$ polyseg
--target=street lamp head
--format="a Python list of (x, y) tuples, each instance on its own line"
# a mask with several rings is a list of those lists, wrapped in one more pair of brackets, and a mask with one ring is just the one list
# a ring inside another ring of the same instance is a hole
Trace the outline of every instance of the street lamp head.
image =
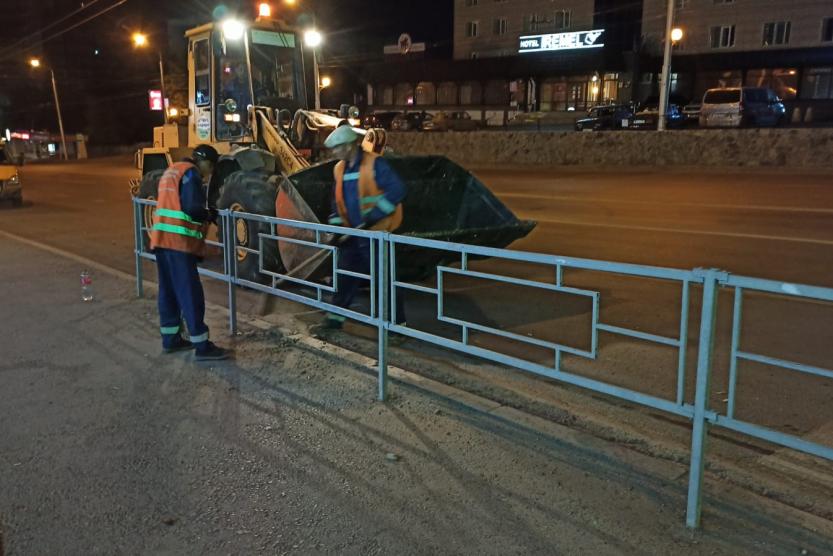
[(315, 48), (321, 45), (323, 38), (320, 32), (314, 29), (309, 29), (304, 34), (304, 40), (306, 45), (311, 48)]
[(678, 42), (682, 40), (684, 36), (684, 31), (680, 28), (674, 28), (671, 33), (671, 40), (674, 42)]
[(245, 24), (239, 20), (233, 19), (227, 19), (222, 22), (222, 30), (225, 38), (228, 40), (236, 41), (241, 39), (245, 33)]
[(29, 61), (30, 66), (34, 68), (39, 68), (41, 65), (41, 61), (37, 58), (31, 58)]
[(147, 46), (148, 42), (147, 35), (140, 32), (136, 32), (132, 34), (132, 39), (135, 47), (142, 47)]
[(321, 88), (326, 88), (330, 86), (331, 86), (332, 82), (331, 78), (327, 76), (325, 76), (321, 78), (321, 82), (320, 84)]

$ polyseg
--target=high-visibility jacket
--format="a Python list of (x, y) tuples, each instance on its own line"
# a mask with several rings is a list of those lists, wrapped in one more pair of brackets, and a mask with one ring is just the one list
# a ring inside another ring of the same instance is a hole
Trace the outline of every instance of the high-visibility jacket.
[(361, 213), (365, 216), (375, 208), (380, 208), (387, 216), (376, 222), (368, 228), (372, 230), (395, 231), (401, 225), (403, 217), (402, 204), (392, 205), (385, 197), (384, 192), (379, 186), (375, 179), (374, 164), (379, 155), (373, 153), (363, 152), (358, 174), (345, 174), (346, 162), (338, 161), (334, 169), (335, 185), (335, 197), (336, 207), (343, 225), (351, 227), (357, 227), (361, 222), (351, 222), (348, 216), (348, 212), (344, 197), (344, 180), (358, 179), (358, 191)]
[(189, 170), (197, 168), (190, 162), (179, 162), (171, 165), (165, 172), (160, 180), (158, 190), (158, 199), (154, 219), (154, 223), (150, 235), (150, 249), (163, 248), (183, 252), (199, 256), (203, 256), (205, 252), (205, 235), (208, 227), (206, 223), (196, 221), (182, 211), (180, 195), (180, 188), (182, 179)]

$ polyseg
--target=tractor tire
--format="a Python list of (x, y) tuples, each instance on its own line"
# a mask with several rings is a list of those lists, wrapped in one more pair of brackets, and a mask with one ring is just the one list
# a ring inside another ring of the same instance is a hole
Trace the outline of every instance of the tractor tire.
[[(270, 226), (264, 223), (241, 219), (237, 219), (234, 225), (236, 246), (237, 276), (242, 279), (258, 283), (271, 283), (271, 277), (260, 272), (260, 257), (255, 253), (247, 251), (241, 248), (251, 249), (262, 253), (264, 269), (283, 274), (284, 268), (279, 254), (277, 241), (267, 241), (261, 248), (259, 233), (270, 234)], [(257, 172), (238, 171), (229, 175), (222, 187), (217, 208), (274, 217), (277, 192), (277, 187), (267, 181), (267, 176)], [(223, 238), (226, 231), (222, 230)]]
[[(158, 188), (159, 182), (165, 170), (153, 170), (143, 176), (140, 184), (138, 196), (141, 199), (152, 200), (154, 201), (158, 199)], [(153, 217), (155, 208), (151, 206), (142, 206), (142, 227), (147, 229), (143, 233), (143, 241), (144, 251), (149, 251), (150, 235), (150, 229), (154, 226)]]

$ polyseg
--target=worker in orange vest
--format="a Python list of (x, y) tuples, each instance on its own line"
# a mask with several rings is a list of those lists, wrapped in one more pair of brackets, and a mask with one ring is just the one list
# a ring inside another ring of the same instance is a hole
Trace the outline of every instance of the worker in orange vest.
[[(205, 236), (209, 221), (217, 217), (207, 207), (203, 180), (207, 180), (213, 171), (219, 157), (217, 151), (209, 145), (201, 145), (194, 149), (191, 158), (171, 165), (160, 178), (154, 224), (150, 233), (150, 247), (156, 256), (158, 273), (158, 303), (163, 349), (165, 353), (195, 349), (195, 360), (219, 360), (229, 358), (230, 352), (209, 342), (209, 331), (204, 321), (205, 309), (204, 294), (198, 272), (198, 265), (205, 252)], [(187, 341), (181, 334), (180, 325), (183, 319), (186, 323), (190, 337)]]
[[(360, 142), (361, 136), (351, 126), (337, 127), (327, 138), (324, 144), (339, 161), (334, 168), (335, 184), (333, 210), (328, 223), (335, 225), (393, 232), (401, 225), (403, 217), (402, 202), (406, 194), (406, 186), (384, 158), (376, 154), (363, 151)], [(338, 263), (340, 269), (363, 274), (370, 274), (370, 244), (367, 238), (351, 237), (344, 242), (340, 248)], [(360, 286), (368, 280), (341, 274), (337, 281), (337, 290), (333, 296), (332, 304), (345, 309), (350, 307)], [(346, 317), (329, 312), (322, 323), (312, 329), (313, 334), (342, 328)], [(393, 315), (397, 324), (405, 324), (405, 315), (403, 297), (400, 293), (397, 297)]]

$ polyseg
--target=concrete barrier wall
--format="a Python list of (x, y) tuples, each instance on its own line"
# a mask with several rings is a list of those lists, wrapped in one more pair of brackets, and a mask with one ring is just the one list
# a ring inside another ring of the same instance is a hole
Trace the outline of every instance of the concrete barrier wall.
[(676, 130), (663, 133), (648, 131), (572, 132), (523, 132), (501, 131), (429, 133), (417, 132), (388, 133), (388, 143), (397, 153), (418, 155), (442, 154), (466, 165), (496, 166), (509, 165), (540, 166), (623, 166), (772, 167), (817, 168), (833, 168), (833, 129), (824, 128), (798, 129), (682, 130)]

